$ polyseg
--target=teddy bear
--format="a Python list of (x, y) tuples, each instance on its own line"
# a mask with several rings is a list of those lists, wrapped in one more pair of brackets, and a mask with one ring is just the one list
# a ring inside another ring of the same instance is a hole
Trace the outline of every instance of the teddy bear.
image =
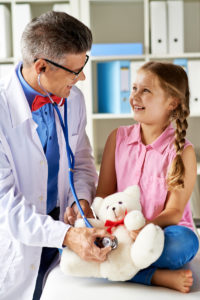
[[(145, 225), (145, 220), (141, 211), (140, 196), (140, 191), (139, 186), (135, 185), (127, 188), (122, 192), (118, 192), (108, 196), (106, 198), (96, 197), (93, 202), (92, 208), (96, 217), (95, 219), (90, 218), (88, 219), (93, 227), (102, 228), (106, 227), (107, 231), (116, 237), (119, 245), (107, 255), (107, 260), (101, 263), (86, 261), (82, 259), (75, 253), (66, 247), (64, 248), (61, 256), (60, 267), (63, 273), (74, 276), (85, 277), (107, 278), (108, 280), (115, 281), (125, 281), (129, 280), (140, 270), (148, 267), (159, 258), (163, 250), (164, 242), (164, 234), (162, 229), (152, 223)], [(142, 228), (134, 242), (133, 240), (132, 240), (129, 233), (132, 230), (137, 230)], [(76, 227), (85, 227), (83, 219), (78, 219), (75, 224)]]

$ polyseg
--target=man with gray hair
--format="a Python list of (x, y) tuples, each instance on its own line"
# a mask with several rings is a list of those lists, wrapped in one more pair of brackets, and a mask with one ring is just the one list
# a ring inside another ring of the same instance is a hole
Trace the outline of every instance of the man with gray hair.
[(80, 216), (69, 186), (68, 166), (65, 139), (58, 115), (50, 101), (57, 103), (56, 108), (68, 124), (69, 143), (75, 156), (74, 181), (77, 195), (83, 210), (88, 218), (92, 216), (90, 204), (95, 194), (95, 186), (97, 179), (89, 142), (85, 132), (86, 121), (84, 97), (75, 84), (80, 80), (86, 80), (83, 69), (89, 58), (86, 52), (91, 49), (92, 39), (91, 32), (86, 26), (76, 19), (64, 13), (58, 12), (48, 12), (32, 20), (25, 29), (21, 39), (22, 62), (18, 64), (12, 75), (0, 81), (0, 243), (1, 251), (0, 264), (1, 268), (0, 281), (0, 300), (36, 300), (40, 299), (45, 274), (58, 255), (58, 249), (67, 246), (84, 259), (100, 262), (104, 261), (111, 247), (99, 249), (94, 242), (97, 237), (101, 238), (109, 235), (104, 229), (84, 228), (75, 228), (71, 226)]

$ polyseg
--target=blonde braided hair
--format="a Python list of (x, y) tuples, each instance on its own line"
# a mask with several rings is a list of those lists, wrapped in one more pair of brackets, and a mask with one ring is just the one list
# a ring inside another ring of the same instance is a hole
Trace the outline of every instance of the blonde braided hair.
[(160, 83), (161, 87), (165, 90), (168, 95), (178, 99), (179, 103), (175, 109), (172, 112), (170, 120), (175, 121), (176, 125), (174, 147), (175, 145), (176, 155), (172, 163), (166, 179), (167, 185), (169, 190), (180, 188), (184, 188), (184, 181), (185, 169), (183, 161), (181, 156), (184, 149), (186, 132), (188, 126), (187, 119), (186, 119), (190, 113), (189, 108), (189, 95), (190, 97), (189, 89), (188, 78), (186, 73), (182, 67), (171, 63), (167, 63), (155, 62), (152, 61), (145, 64), (141, 67), (142, 70), (146, 70), (151, 72), (156, 75)]

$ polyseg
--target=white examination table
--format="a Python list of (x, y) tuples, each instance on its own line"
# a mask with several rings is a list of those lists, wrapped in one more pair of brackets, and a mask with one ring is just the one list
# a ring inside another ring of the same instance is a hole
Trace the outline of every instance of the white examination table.
[(168, 300), (172, 299), (175, 300), (200, 300), (200, 250), (192, 262), (188, 263), (186, 267), (192, 269), (194, 277), (194, 283), (190, 293), (188, 294), (184, 294), (170, 289), (152, 286), (151, 287), (127, 282), (111, 282), (102, 279), (69, 277), (61, 273), (59, 266), (56, 266), (50, 273), (47, 279), (42, 295), (41, 300), (102, 300)]

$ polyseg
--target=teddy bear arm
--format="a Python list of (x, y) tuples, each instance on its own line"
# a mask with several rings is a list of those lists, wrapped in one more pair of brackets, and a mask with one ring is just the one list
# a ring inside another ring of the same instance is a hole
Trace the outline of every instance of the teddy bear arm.
[(143, 212), (137, 211), (139, 210), (135, 210), (130, 212), (125, 216), (124, 222), (125, 226), (126, 226), (127, 230), (131, 231), (132, 230), (137, 230), (141, 228), (145, 225), (145, 219), (142, 213)]

